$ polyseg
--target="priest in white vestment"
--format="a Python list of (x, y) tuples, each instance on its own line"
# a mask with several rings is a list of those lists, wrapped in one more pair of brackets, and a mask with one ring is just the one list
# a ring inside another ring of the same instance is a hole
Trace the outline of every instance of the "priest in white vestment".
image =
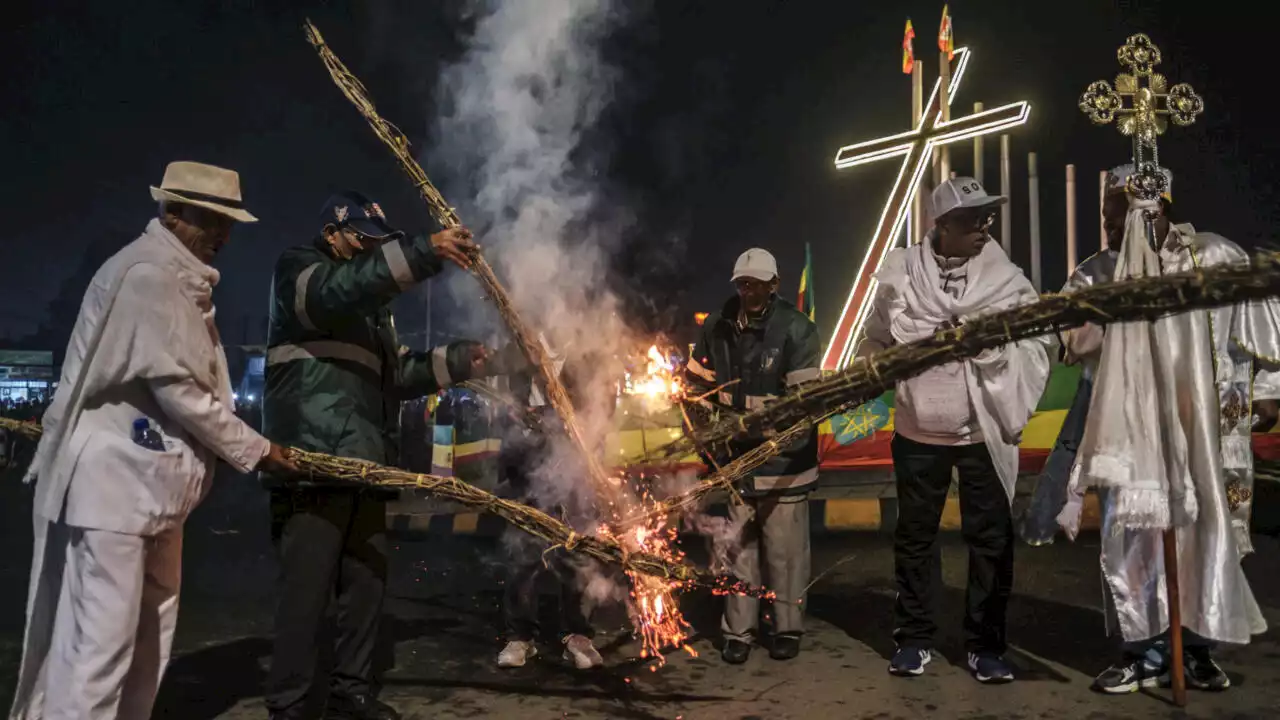
[[(899, 510), (895, 538), (896, 603), (894, 637), (898, 647), (888, 670), (898, 676), (919, 676), (931, 660), (937, 632), (936, 615), (940, 558), (935, 540), (954, 471), (958, 474), (963, 535), (970, 549), (964, 633), (969, 668), (979, 682), (996, 683), (1013, 681), (1013, 668), (1005, 661), (1007, 604), (1012, 588), (1015, 539), (1011, 508), (1018, 471), (1020, 435), (1033, 414), (1049, 377), (1051, 337), (1028, 339), (984, 352), (976, 358), (949, 363), (896, 385), (893, 454)], [(879, 287), (858, 353), (861, 357), (893, 345), (920, 340), (979, 316), (1038, 301), (1038, 293), (988, 233), (998, 208), (1007, 198), (988, 195), (973, 178), (956, 178), (941, 184), (932, 195), (936, 225), (921, 243), (889, 253), (876, 277)]]
[(225, 355), (215, 326), (211, 292), (220, 275), (208, 264), (229, 239), (232, 222), (255, 220), (241, 205), (238, 174), (199, 163), (180, 162), (169, 165), (161, 186), (150, 189), (161, 210), (140, 236), (104, 264), (89, 285), (69, 342), (58, 389), (43, 420), (44, 433), (26, 479), (35, 481), (34, 548), (23, 655), (10, 719), (148, 719), (168, 658), (177, 617), (183, 522), (205, 495), (219, 458), (242, 472), (265, 468), (287, 473), (296, 470), (286, 454), (236, 417)]
[[(1252, 548), (1249, 533), (1252, 488), (1251, 407), (1273, 407), (1280, 395), (1276, 359), (1280, 357), (1280, 304), (1265, 301), (1181, 314), (1149, 323), (1122, 323), (1103, 331), (1094, 325), (1063, 334), (1070, 354), (1097, 362), (1092, 404), (1070, 482), (1067, 505), (1058, 519), (1071, 538), (1078, 529), (1082, 495), (1088, 487), (1098, 487), (1103, 500), (1102, 562), (1107, 593), (1108, 627), (1124, 639), (1122, 658), (1098, 676), (1093, 688), (1108, 693), (1130, 692), (1168, 680), (1165, 642), (1169, 623), (1164, 578), (1162, 529), (1176, 527), (1187, 686), (1210, 690), (1225, 690), (1231, 682), (1212, 657), (1214, 642), (1244, 643), (1267, 628), (1239, 562)], [(1169, 197), (1143, 202), (1124, 188), (1133, 166), (1123, 166), (1110, 172), (1110, 189), (1104, 199), (1104, 218), (1111, 246), (1120, 248), (1114, 279), (1188, 271), (1201, 267), (1248, 261), (1243, 250), (1225, 238), (1171, 222)], [(1145, 211), (1155, 211), (1158, 252), (1150, 247), (1143, 217)]]

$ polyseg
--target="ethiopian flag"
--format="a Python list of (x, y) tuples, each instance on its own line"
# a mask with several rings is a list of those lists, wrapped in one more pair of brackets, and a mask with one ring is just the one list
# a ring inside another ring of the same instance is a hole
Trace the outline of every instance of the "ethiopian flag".
[(797, 299), (796, 307), (813, 322), (815, 317), (811, 254), (809, 243), (805, 244), (805, 265), (800, 281)]
[(912, 74), (915, 62), (913, 47), (913, 42), (915, 35), (910, 18), (906, 23), (902, 48), (902, 69), (904, 74)]
[(949, 14), (948, 6), (944, 4), (938, 39), (938, 45), (940, 52), (946, 52), (949, 60), (954, 58), (954, 50), (953, 27), (951, 17)]

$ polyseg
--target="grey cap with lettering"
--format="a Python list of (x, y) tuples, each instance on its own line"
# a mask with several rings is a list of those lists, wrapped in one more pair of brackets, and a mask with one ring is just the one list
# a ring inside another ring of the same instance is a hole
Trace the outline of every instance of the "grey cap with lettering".
[(994, 207), (1008, 203), (1008, 197), (988, 195), (983, 187), (976, 179), (969, 177), (958, 177), (949, 180), (936, 187), (932, 194), (933, 215), (935, 219), (940, 218), (953, 211), (959, 209)]

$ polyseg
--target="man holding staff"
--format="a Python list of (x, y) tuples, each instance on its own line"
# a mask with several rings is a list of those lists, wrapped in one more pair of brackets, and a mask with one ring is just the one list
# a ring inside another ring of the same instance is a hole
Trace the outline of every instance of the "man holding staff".
[[(1231, 681), (1211, 656), (1214, 642), (1244, 643), (1267, 628), (1239, 562), (1252, 548), (1249, 531), (1253, 479), (1251, 433), (1254, 425), (1274, 421), (1280, 382), (1274, 363), (1280, 358), (1280, 304), (1265, 301), (1173, 316), (1150, 323), (1124, 323), (1106, 330), (1091, 325), (1063, 334), (1068, 354), (1097, 364), (1093, 398), (1060, 522), (1071, 538), (1076, 536), (1085, 488), (1098, 486), (1103, 496), (1102, 562), (1108, 597), (1108, 626), (1124, 638), (1121, 659), (1096, 677), (1094, 689), (1108, 693), (1124, 693), (1170, 681), (1167, 636), (1169, 621), (1161, 527), (1175, 526), (1186, 685), (1196, 689), (1225, 690)], [(1114, 280), (1248, 261), (1244, 251), (1226, 238), (1171, 221), (1171, 195), (1145, 201), (1129, 189), (1133, 164), (1112, 169), (1102, 209), (1110, 246), (1120, 248)], [(1157, 250), (1151, 248), (1145, 227), (1145, 212), (1153, 213)], [(1173, 180), (1168, 170), (1160, 169), (1167, 190)]]

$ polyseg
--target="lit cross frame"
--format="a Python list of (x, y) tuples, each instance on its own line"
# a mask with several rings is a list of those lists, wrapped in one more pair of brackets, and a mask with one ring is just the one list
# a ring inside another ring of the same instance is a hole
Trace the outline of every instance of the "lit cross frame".
[[(825, 370), (838, 370), (847, 366), (853, 357), (856, 342), (871, 308), (876, 282), (873, 276), (901, 233), (911, 202), (930, 164), (934, 148), (982, 135), (994, 133), (1025, 123), (1031, 109), (1027, 102), (1014, 103), (942, 123), (939, 95), (940, 78), (932, 90), (919, 126), (911, 131), (843, 147), (836, 153), (835, 166), (842, 169), (895, 157), (903, 157), (901, 167), (843, 309), (832, 338), (825, 351), (822, 366)], [(949, 85), (948, 102), (955, 98), (971, 56), (968, 48), (958, 48), (955, 52), (957, 63)]]

